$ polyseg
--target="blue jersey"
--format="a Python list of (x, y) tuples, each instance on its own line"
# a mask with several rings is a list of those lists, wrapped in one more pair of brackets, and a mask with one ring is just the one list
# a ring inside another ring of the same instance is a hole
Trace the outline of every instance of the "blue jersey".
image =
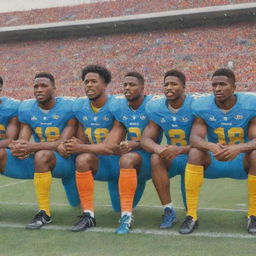
[(0, 104), (0, 140), (5, 139), (6, 137), (6, 130), (10, 120), (18, 115), (18, 108), (20, 104), (20, 101), (5, 97), (1, 97), (3, 98), (0, 98), (1, 103)]
[(68, 97), (56, 97), (56, 102), (54, 106), (49, 110), (45, 111), (41, 109), (38, 105), (37, 101), (34, 99), (26, 100), (20, 104), (18, 113), (18, 117), (20, 121), (27, 124), (32, 128), (34, 140), (37, 142), (54, 141), (58, 139), (66, 126), (68, 121), (74, 117), (72, 110), (72, 107), (74, 102), (74, 98)]
[(114, 117), (109, 108), (112, 102), (113, 96), (108, 96), (108, 99), (106, 103), (98, 112), (94, 112), (91, 107), (89, 98), (85, 97), (78, 98), (75, 102), (73, 108), (73, 112), (76, 117), (82, 125), (84, 129), (85, 134), (88, 138), (90, 143), (93, 144), (101, 143), (105, 139), (109, 132), (112, 128), (114, 121)]
[(216, 105), (214, 95), (205, 96), (200, 98), (192, 104), (192, 108), (193, 114), (198, 117), (204, 120), (207, 125), (207, 138), (209, 142), (231, 145), (232, 144), (236, 144), (243, 143), (248, 141), (248, 126), (252, 118), (256, 116), (256, 96), (251, 94), (241, 93), (236, 93), (237, 101), (235, 105), (228, 111), (223, 111)]
[(145, 111), (145, 107), (147, 102), (152, 99), (152, 96), (148, 95), (149, 96), (145, 96), (143, 101), (139, 108), (135, 110), (131, 109), (127, 100), (124, 96), (116, 96), (113, 101), (111, 105), (110, 109), (114, 116), (116, 120), (123, 124), (127, 131), (127, 140), (140, 141), (142, 133), (146, 125), (148, 124), (149, 120), (147, 116)]
[(191, 107), (193, 100), (193, 95), (187, 95), (180, 109), (175, 113), (174, 113), (169, 110), (167, 100), (165, 96), (155, 96), (146, 106), (146, 113), (151, 121), (157, 124), (163, 131), (167, 139), (167, 143), (170, 145), (182, 146), (186, 146), (189, 142), (190, 133), (194, 118), (192, 114)]

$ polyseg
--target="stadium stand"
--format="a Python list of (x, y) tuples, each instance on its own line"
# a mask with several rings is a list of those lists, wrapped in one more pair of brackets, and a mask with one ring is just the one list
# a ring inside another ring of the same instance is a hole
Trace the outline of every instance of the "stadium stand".
[[(162, 82), (161, 78), (166, 69), (175, 68), (185, 71), (188, 81), (188, 91), (209, 91), (208, 81), (213, 71), (220, 67), (230, 67), (236, 72), (238, 84), (238, 90), (247, 91), (255, 91), (254, 85), (255, 77), (256, 24), (248, 22), (241, 22), (231, 25), (207, 26), (179, 29), (166, 29), (159, 31), (142, 32), (107, 35), (77, 37), (60, 39), (53, 39), (4, 43), (0, 44), (1, 75), (5, 80), (5, 87), (3, 92), (5, 95), (21, 99), (32, 97), (31, 84), (34, 74), (40, 71), (48, 71), (53, 73), (56, 78), (59, 95), (76, 96), (81, 95), (83, 91), (80, 75), (80, 71), (85, 65), (93, 63), (105, 65), (113, 72), (113, 80), (108, 89), (112, 93), (118, 93), (122, 92), (121, 79), (125, 73), (131, 70), (137, 70), (145, 75), (147, 86), (147, 93), (160, 93)], [(117, 15), (129, 15), (130, 13), (120, 13), (121, 3), (123, 4), (123, 10), (133, 6), (131, 13), (139, 13), (166, 10), (171, 7), (167, 4), (173, 2), (172, 9), (183, 8), (200, 7), (204, 6), (206, 1), (154, 1), (154, 5), (148, 5), (148, 1), (126, 1), (122, 0), (88, 5), (82, 5), (96, 9), (97, 5), (102, 12), (101, 17)], [(78, 15), (80, 6), (47, 9), (47, 14), (43, 15), (33, 14), (37, 12), (45, 12), (46, 10), (34, 10), (22, 13), (13, 13), (12, 18), (18, 17), (17, 24), (29, 24), (30, 20), (36, 23), (57, 21), (66, 19), (67, 11), (72, 12), (76, 9), (78, 14), (71, 19), (83, 19), (88, 16)], [(219, 1), (207, 1), (207, 5), (216, 5), (232, 3), (240, 3), (246, 1)], [(2, 18), (12, 14), (2, 14), (0, 19), (2, 26), (16, 24)], [(57, 16), (53, 13), (58, 9), (61, 14)], [(107, 9), (104, 5), (110, 5)], [(179, 5), (180, 2), (186, 6)], [(113, 9), (111, 14), (109, 9)], [(135, 6), (139, 6), (136, 10)]]

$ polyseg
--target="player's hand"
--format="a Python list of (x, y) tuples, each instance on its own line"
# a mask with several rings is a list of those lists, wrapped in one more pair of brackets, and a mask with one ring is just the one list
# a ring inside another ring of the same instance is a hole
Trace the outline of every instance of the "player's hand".
[(69, 154), (73, 154), (80, 153), (80, 147), (83, 143), (84, 144), (81, 140), (78, 139), (73, 137), (73, 138), (70, 139), (65, 141), (64, 142), (65, 151)]
[(220, 161), (230, 161), (237, 157), (241, 152), (240, 147), (239, 145), (229, 145), (225, 146), (221, 145), (222, 148), (218, 153), (214, 154), (215, 158)]
[(210, 141), (208, 144), (208, 150), (214, 154), (212, 155), (215, 155), (223, 149), (223, 147), (225, 147), (224, 145), (212, 143)]
[(15, 156), (21, 159), (22, 159), (26, 158), (29, 154), (30, 153), (28, 149), (29, 149), (28, 146), (29, 142), (24, 140), (15, 140), (17, 141), (12, 141), (9, 145), (9, 147), (13, 156)]
[(161, 158), (168, 160), (172, 160), (174, 158), (178, 155), (180, 154), (180, 152), (181, 148), (177, 146), (170, 145), (166, 145), (160, 154), (159, 154)]
[(63, 142), (59, 144), (57, 148), (57, 151), (62, 157), (67, 158), (71, 155), (67, 153), (69, 152), (67, 152), (65, 147), (64, 142)]
[(129, 141), (125, 140), (127, 141), (122, 141), (119, 145), (120, 150), (121, 154), (122, 155), (127, 153), (130, 152), (138, 147), (138, 142), (133, 141)]

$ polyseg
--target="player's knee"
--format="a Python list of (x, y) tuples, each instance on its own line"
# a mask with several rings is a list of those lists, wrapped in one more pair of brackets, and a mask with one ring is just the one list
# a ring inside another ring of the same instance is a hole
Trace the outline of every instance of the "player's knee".
[(249, 164), (248, 162), (249, 166), (248, 167), (250, 175), (251, 174), (256, 175), (256, 150), (254, 150), (250, 152), (248, 156)]
[(120, 159), (120, 168), (129, 169), (135, 169), (133, 168), (137, 169), (137, 168), (141, 163), (141, 158), (138, 154), (134, 153), (128, 153), (126, 154), (121, 156)]
[(76, 161), (76, 169), (81, 172), (90, 170), (94, 170), (96, 169), (95, 166), (96, 166), (98, 162), (98, 158), (93, 154), (89, 153), (84, 153), (86, 154), (81, 154), (77, 156)]
[(209, 160), (209, 157), (207, 153), (198, 149), (194, 148), (191, 148), (189, 152), (188, 161), (189, 163), (197, 165), (205, 165), (207, 160)]
[(152, 166), (157, 166), (162, 162), (162, 158), (157, 154), (152, 154), (151, 157), (150, 162), (151, 160), (151, 166), (154, 167)]
[(53, 152), (49, 150), (42, 150), (37, 152), (36, 151), (34, 160), (35, 162), (35, 168), (37, 172), (37, 170), (44, 171), (50, 170), (55, 166), (56, 160)]
[(6, 164), (7, 156), (5, 149), (0, 149), (0, 172), (1, 174), (4, 170)]

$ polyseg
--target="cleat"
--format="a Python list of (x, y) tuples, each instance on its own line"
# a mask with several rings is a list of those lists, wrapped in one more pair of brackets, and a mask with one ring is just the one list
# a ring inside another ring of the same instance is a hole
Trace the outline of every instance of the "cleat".
[(118, 234), (128, 234), (131, 228), (131, 226), (132, 216), (126, 215), (125, 215), (124, 216), (120, 218), (119, 222), (120, 224), (118, 228), (117, 228), (115, 232)]
[(251, 215), (253, 216), (248, 217), (247, 222), (247, 227), (248, 233), (252, 234), (256, 234), (256, 216)]
[(196, 229), (198, 228), (198, 223), (197, 219), (195, 222), (192, 217), (193, 216), (186, 216), (186, 217), (180, 228), (179, 233), (182, 234), (187, 234), (191, 233)]
[(39, 229), (43, 226), (52, 222), (52, 218), (46, 214), (47, 213), (43, 210), (42, 210), (38, 212), (34, 217), (31, 222), (32, 223), (30, 223), (26, 225), (26, 229)]
[(176, 215), (174, 210), (172, 207), (172, 209), (168, 207), (167, 206), (164, 210), (164, 213), (162, 223), (160, 225), (160, 229), (166, 229), (171, 228), (172, 224), (174, 223), (176, 219)]
[(89, 213), (85, 212), (80, 216), (78, 217), (80, 218), (78, 222), (74, 224), (74, 225), (71, 229), (72, 232), (77, 232), (85, 230), (88, 228), (95, 227), (96, 225), (96, 219), (92, 217), (91, 216)]

